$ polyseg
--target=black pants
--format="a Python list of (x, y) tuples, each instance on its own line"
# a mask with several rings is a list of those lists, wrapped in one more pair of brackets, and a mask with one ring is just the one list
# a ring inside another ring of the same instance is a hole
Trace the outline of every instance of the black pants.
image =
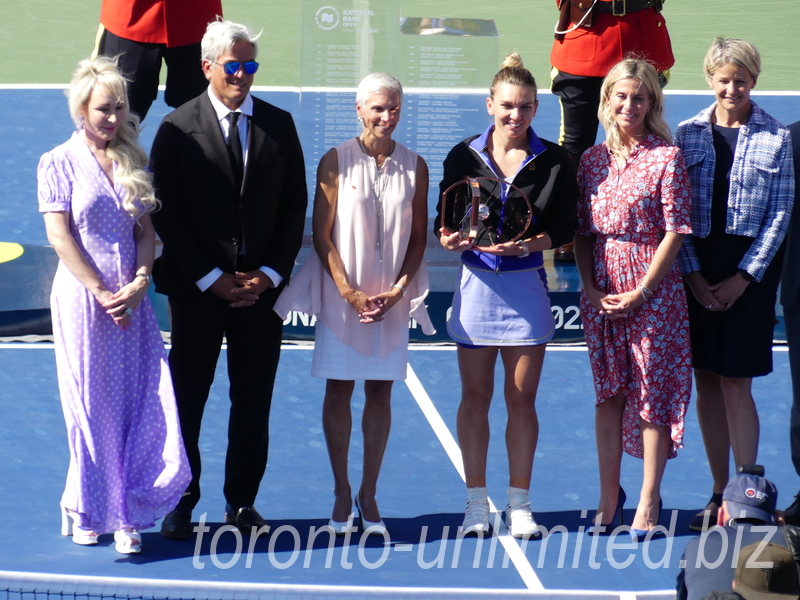
[(800, 302), (796, 301), (792, 307), (784, 307), (784, 320), (789, 351), (790, 370), (792, 378), (793, 398), (790, 420), (790, 439), (791, 457), (796, 473), (800, 476)]
[(279, 360), (283, 321), (272, 310), (272, 301), (264, 298), (251, 307), (231, 308), (224, 301), (199, 303), (182, 301), (170, 298), (172, 320), (172, 347), (169, 358), (184, 442), (193, 477), (185, 496), (180, 500), (180, 506), (193, 509), (200, 497), (201, 460), (198, 443), (205, 404), (213, 381), (223, 335), (227, 340), (227, 359), (231, 401), (228, 428), (228, 443), (225, 467), (224, 495), (228, 503), (235, 507), (254, 504), (267, 462), (269, 435), (269, 418), (274, 381)]
[(157, 96), (162, 59), (168, 67), (166, 83), (165, 102), (172, 107), (178, 107), (187, 101), (196, 97), (206, 89), (207, 81), (201, 67), (201, 54), (200, 43), (168, 48), (163, 44), (142, 43), (120, 37), (108, 31), (103, 31), (96, 53), (112, 57), (119, 56), (119, 65), (122, 72), (130, 81), (128, 87), (131, 112), (138, 114), (143, 122), (152, 103)]
[(599, 122), (597, 114), (600, 102), (600, 93), (603, 77), (582, 77), (558, 71), (552, 81), (551, 92), (559, 97), (562, 115), (561, 128), (558, 142), (572, 157), (577, 170), (577, 160), (584, 151), (595, 144)]

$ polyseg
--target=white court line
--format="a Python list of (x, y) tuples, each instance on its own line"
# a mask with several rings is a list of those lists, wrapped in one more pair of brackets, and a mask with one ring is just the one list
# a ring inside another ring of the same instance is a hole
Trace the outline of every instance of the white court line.
[[(53, 342), (0, 342), (0, 349), (54, 349)], [(412, 344), (408, 347), (410, 351), (438, 351), (453, 352), (457, 349), (455, 345), (450, 345), (444, 346), (438, 345)], [(574, 345), (566, 346), (548, 345), (546, 352), (587, 352), (587, 347), (582, 345), (572, 346)], [(296, 350), (314, 350), (314, 343), (302, 344), (282, 344), (281, 351)], [(788, 347), (785, 343), (778, 345), (773, 345), (772, 352), (788, 352)], [(165, 344), (165, 348), (170, 349), (171, 344)], [(227, 345), (223, 344), (221, 348), (227, 350)]]
[[(440, 345), (438, 344), (428, 344), (424, 342), (416, 343), (412, 342), (409, 346), (409, 351), (435, 351), (452, 352), (456, 351), (457, 347), (455, 344)], [(586, 352), (587, 349), (585, 345), (566, 345), (562, 346), (552, 344), (547, 346), (546, 351), (565, 352)]]
[[(460, 476), (465, 481), (461, 452), (456, 442), (412, 368), (408, 363), (406, 384)], [(499, 513), (493, 502), (489, 499), (490, 511), (495, 514), (493, 525), (497, 537), (526, 586), (529, 590), (539, 592), (544, 591), (544, 587), (529, 562), (526, 556), (518, 544), (510, 535), (505, 525), (499, 517)]]

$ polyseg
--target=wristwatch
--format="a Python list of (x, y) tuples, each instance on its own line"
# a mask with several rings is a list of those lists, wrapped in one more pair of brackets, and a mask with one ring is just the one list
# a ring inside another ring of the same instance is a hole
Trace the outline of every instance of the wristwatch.
[(141, 277), (144, 278), (147, 286), (150, 286), (152, 282), (152, 277), (150, 274), (142, 273), (138, 273), (137, 272), (136, 277), (137, 278)]
[(519, 258), (524, 258), (530, 255), (530, 251), (528, 246), (526, 242), (522, 240), (518, 240), (514, 243), (516, 244), (520, 247), (522, 251), (522, 255), (519, 255)]

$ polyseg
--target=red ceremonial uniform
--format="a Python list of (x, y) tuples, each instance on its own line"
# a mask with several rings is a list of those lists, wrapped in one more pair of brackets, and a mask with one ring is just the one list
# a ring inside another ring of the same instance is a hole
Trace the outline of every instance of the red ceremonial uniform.
[[(592, 23), (591, 27), (582, 26), (564, 35), (563, 39), (555, 41), (551, 51), (550, 64), (560, 71), (575, 75), (593, 77), (604, 77), (612, 67), (629, 53), (633, 52), (653, 62), (657, 71), (663, 72), (673, 66), (674, 60), (670, 40), (665, 21), (661, 13), (653, 8), (626, 13), (623, 17), (593, 9)], [(599, 0), (597, 4), (611, 4), (610, 0)], [(592, 0), (584, 0), (588, 6)]]
[(221, 0), (102, 0), (100, 20), (105, 29), (119, 37), (143, 43), (165, 44), (168, 48), (196, 43), (202, 38), (208, 23), (215, 20), (217, 15), (222, 15)]

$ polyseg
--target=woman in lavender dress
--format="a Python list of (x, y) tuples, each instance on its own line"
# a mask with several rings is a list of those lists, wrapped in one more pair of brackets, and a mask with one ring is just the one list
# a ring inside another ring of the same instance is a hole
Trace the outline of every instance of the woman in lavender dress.
[(149, 214), (157, 207), (143, 150), (136, 144), (138, 118), (129, 117), (126, 83), (113, 60), (101, 57), (79, 63), (68, 91), (70, 113), (78, 128), (70, 140), (42, 156), (38, 169), (38, 198), (48, 237), (60, 259), (52, 288), (51, 306), (59, 386), (68, 435), (70, 463), (62, 501), (62, 533), (82, 545), (96, 544), (98, 535), (114, 532), (116, 551), (127, 554), (141, 551), (140, 530), (154, 525), (155, 521), (174, 508), (191, 478), (183, 446), (167, 362), (154, 311), (147, 295), (154, 252), (154, 233)]

